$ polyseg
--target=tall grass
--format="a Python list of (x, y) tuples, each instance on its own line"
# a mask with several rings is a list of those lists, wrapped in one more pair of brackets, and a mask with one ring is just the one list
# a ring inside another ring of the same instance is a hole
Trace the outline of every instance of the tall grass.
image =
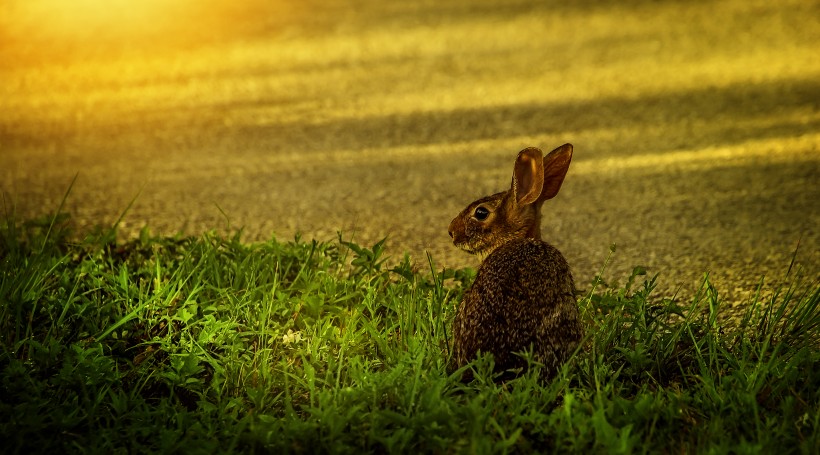
[(0, 231), (0, 435), (5, 453), (232, 452), (333, 453), (391, 452), (490, 453), (545, 451), (593, 453), (772, 453), (816, 453), (820, 445), (820, 352), (818, 348), (820, 286), (795, 275), (792, 285), (751, 300), (739, 325), (721, 326), (722, 301), (707, 279), (691, 301), (654, 298), (655, 279), (638, 267), (622, 287), (599, 282), (578, 299), (589, 331), (583, 347), (550, 384), (538, 383), (537, 365), (513, 380), (498, 383), (492, 376), (492, 357), (481, 357), (471, 364), (475, 379), (466, 385), (449, 366), (449, 327), (461, 294), (474, 276), (471, 270), (439, 270), (431, 258), (425, 269), (416, 271), (406, 258), (393, 268), (386, 265), (384, 240), (368, 248), (343, 240), (323, 242), (301, 240), (242, 243), (239, 236), (209, 233), (196, 237), (153, 237), (146, 229), (137, 240), (117, 244), (111, 229), (102, 229), (80, 241), (72, 240), (63, 215), (21, 223), (10, 217)]

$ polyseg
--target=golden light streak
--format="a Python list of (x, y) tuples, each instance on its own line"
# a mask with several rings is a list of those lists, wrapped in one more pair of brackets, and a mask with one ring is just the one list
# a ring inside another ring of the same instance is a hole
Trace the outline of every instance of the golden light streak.
[(0, 5), (0, 66), (9, 67), (34, 63), (45, 63), (93, 58), (109, 58), (131, 53), (151, 54), (217, 42), (238, 34), (250, 34), (268, 31), (287, 20), (288, 14), (283, 2), (211, 0), (6, 0)]
[(124, 0), (73, 0), (69, 1), (59, 0), (34, 0), (18, 3), (19, 12), (24, 20), (38, 24), (38, 32), (66, 39), (73, 39), (97, 36), (101, 33), (105, 36), (121, 36), (140, 33), (162, 22), (169, 12), (187, 0), (144, 0), (140, 1)]

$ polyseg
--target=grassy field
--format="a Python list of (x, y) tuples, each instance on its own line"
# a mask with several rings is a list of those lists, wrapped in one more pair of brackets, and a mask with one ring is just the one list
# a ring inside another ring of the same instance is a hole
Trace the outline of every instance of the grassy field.
[(723, 327), (717, 322), (722, 300), (706, 278), (694, 300), (680, 301), (653, 298), (654, 280), (638, 267), (621, 285), (578, 277), (581, 310), (589, 331), (583, 347), (550, 384), (538, 384), (535, 368), (506, 383), (493, 382), (491, 357), (474, 361), (475, 379), (465, 385), (448, 367), (449, 327), (461, 294), (473, 277), (473, 270), (439, 270), (431, 258), (429, 270), (414, 270), (406, 261), (388, 269), (384, 241), (367, 248), (342, 239), (327, 243), (305, 240), (242, 243), (241, 236), (210, 233), (195, 237), (154, 237), (146, 229), (138, 240), (117, 244), (115, 229), (106, 227), (79, 241), (66, 229), (67, 214), (24, 222), (8, 217), (0, 231), (0, 435), (5, 453), (222, 453), (226, 452), (325, 453), (511, 453), (537, 450), (586, 453), (816, 453), (820, 445), (820, 284), (801, 280), (799, 270), (791, 270), (792, 286), (774, 290), (771, 300), (753, 299), (739, 327)]

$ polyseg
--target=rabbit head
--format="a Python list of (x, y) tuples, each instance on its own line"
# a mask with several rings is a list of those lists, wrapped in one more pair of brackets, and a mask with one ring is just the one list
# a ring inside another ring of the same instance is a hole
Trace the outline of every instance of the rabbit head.
[(571, 160), (573, 149), (572, 144), (564, 144), (543, 157), (540, 149), (533, 147), (526, 148), (519, 153), (515, 163), (510, 190), (484, 197), (470, 204), (457, 216), (451, 222), (448, 229), (451, 238), (456, 246), (471, 254), (476, 254), (482, 260), (498, 247), (513, 239), (522, 238), (540, 239), (541, 206), (543, 202), (556, 196), (562, 184)]

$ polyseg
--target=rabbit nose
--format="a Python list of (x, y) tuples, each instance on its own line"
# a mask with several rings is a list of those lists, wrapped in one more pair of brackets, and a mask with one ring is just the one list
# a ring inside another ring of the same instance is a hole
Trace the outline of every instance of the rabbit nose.
[(455, 239), (454, 238), (455, 233), (458, 228), (459, 227), (455, 224), (457, 223), (457, 218), (455, 218), (449, 223), (448, 228), (448, 233), (451, 239)]

